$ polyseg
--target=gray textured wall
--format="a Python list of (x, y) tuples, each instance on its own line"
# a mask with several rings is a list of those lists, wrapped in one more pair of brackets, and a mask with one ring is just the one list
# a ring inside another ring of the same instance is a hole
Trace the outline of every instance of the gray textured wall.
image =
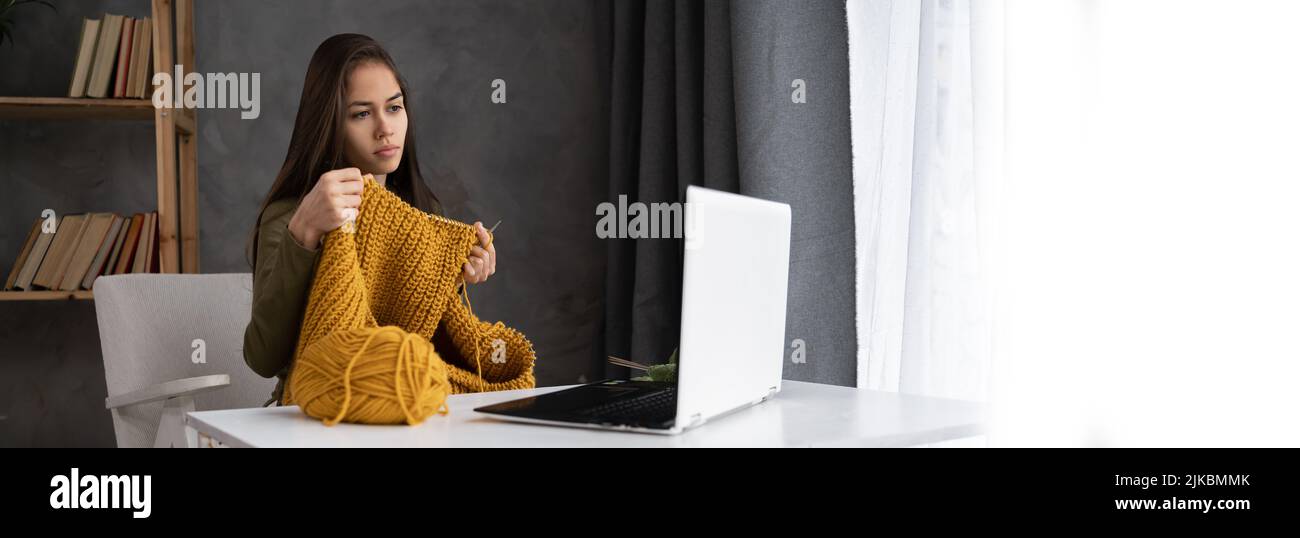
[[(592, 210), (605, 195), (605, 93), (594, 2), (460, 1), (321, 2), (244, 0), (215, 2), (199, 0), (196, 10), (198, 72), (261, 72), (261, 118), (241, 121), (237, 110), (202, 110), (199, 153), (201, 267), (205, 273), (249, 271), (242, 252), (258, 206), (283, 159), (307, 63), (318, 42), (337, 32), (365, 32), (385, 44), (410, 82), (425, 171), (452, 218), (504, 222), (498, 232), (499, 273), (486, 284), (470, 288), (476, 312), (486, 319), (501, 319), (527, 333), (537, 346), (539, 384), (577, 383), (593, 373), (603, 294), (604, 247), (594, 236)], [(155, 207), (153, 140), (151, 123), (0, 121), (0, 265), (7, 272), (33, 218), (47, 206), (61, 213), (110, 210), (125, 214)], [(111, 421), (102, 404), (105, 390), (93, 303), (5, 302), (0, 303), (0, 446), (113, 445)], [(98, 17), (104, 12), (146, 16), (147, 2), (133, 0), (61, 2), (59, 14), (31, 8), (18, 23), (17, 46), (0, 49), (0, 95), (66, 95), (82, 16)], [(507, 80), (508, 104), (490, 104), (491, 79)]]

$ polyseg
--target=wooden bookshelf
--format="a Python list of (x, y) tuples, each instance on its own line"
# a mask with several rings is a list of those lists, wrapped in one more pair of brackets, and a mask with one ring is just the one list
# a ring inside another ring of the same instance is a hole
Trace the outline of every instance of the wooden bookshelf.
[(93, 119), (116, 120), (153, 120), (153, 107), (150, 99), (102, 99), (51, 97), (0, 97), (0, 119)]
[(36, 291), (10, 291), (0, 292), (0, 301), (20, 301), (43, 300), (89, 300), (93, 299), (93, 292), (88, 290), (66, 291), (42, 290)]
[[(0, 120), (96, 120), (153, 121), (155, 136), (159, 266), (161, 273), (197, 273), (199, 269), (198, 248), (197, 182), (197, 115), (191, 109), (154, 108), (151, 99), (107, 99), (52, 97), (0, 97)], [(153, 72), (172, 72), (174, 65), (180, 65), (186, 74), (194, 70), (194, 45), (193, 0), (151, 0)], [(0, 301), (57, 300), (92, 300), (92, 291), (82, 290), (75, 292), (39, 290), (35, 291), (0, 291)], [(111, 211), (107, 208), (97, 208), (92, 211)], [(9, 266), (3, 266), (0, 272), (8, 271)], [(13, 262), (6, 258), (0, 264)], [(1, 257), (15, 253), (0, 253)]]
[[(0, 97), (0, 119), (63, 120), (154, 120), (155, 112), (151, 99), (137, 99), (107, 98), (103, 99), (55, 97)], [(180, 133), (187, 136), (194, 133), (194, 114), (192, 110), (184, 109), (168, 110), (176, 115), (177, 128)]]

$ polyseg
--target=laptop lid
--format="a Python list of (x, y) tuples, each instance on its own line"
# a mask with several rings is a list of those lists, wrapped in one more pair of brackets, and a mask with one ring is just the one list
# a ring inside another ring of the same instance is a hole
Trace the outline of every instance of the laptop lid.
[(779, 391), (785, 349), (786, 307), (791, 229), (790, 205), (689, 185), (685, 218), (685, 245), (677, 393), (677, 429), (691, 428), (719, 415), (758, 402)]

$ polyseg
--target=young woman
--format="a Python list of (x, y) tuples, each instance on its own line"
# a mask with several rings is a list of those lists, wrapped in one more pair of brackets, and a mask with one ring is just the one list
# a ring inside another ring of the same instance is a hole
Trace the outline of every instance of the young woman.
[[(318, 47), (310, 61), (286, 159), (259, 211), (259, 218), (250, 243), (253, 274), (252, 318), (246, 329), (243, 349), (246, 362), (259, 376), (280, 378), (269, 403), (281, 401), (323, 236), (355, 216), (361, 202), (364, 174), (372, 174), (376, 181), (413, 206), (430, 213), (442, 214), (440, 203), (426, 185), (417, 161), (415, 130), (407, 106), (410, 93), (389, 54), (373, 39), (359, 34), (341, 34), (328, 38)], [(496, 272), (496, 253), (481, 222), (475, 222), (481, 246), (474, 246), (461, 275), (465, 283), (480, 283)], [(454, 346), (440, 345), (445, 337), (441, 326), (432, 339), (439, 350), (454, 350)]]

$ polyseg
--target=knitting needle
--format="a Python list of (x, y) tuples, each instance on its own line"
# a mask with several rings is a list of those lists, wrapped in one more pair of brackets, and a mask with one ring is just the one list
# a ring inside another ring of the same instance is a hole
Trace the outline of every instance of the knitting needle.
[(648, 371), (648, 368), (643, 367), (639, 365), (635, 365), (631, 364), (623, 363), (616, 361), (608, 361), (613, 365), (638, 370), (644, 371)]
[(491, 245), (494, 240), (494, 232), (501, 223), (503, 221), (499, 219), (488, 231), (489, 235), (489, 239), (487, 244), (482, 247), (485, 249)]
[(610, 363), (613, 364), (639, 370), (647, 371), (650, 369), (646, 366), (629, 360), (619, 358), (614, 356), (607, 356)]
[(494, 240), (494, 233), (498, 226), (501, 224), (502, 220), (498, 220), (491, 228), (487, 230), (489, 234), (489, 239), (487, 244), (482, 247), (485, 249), (491, 245)]

